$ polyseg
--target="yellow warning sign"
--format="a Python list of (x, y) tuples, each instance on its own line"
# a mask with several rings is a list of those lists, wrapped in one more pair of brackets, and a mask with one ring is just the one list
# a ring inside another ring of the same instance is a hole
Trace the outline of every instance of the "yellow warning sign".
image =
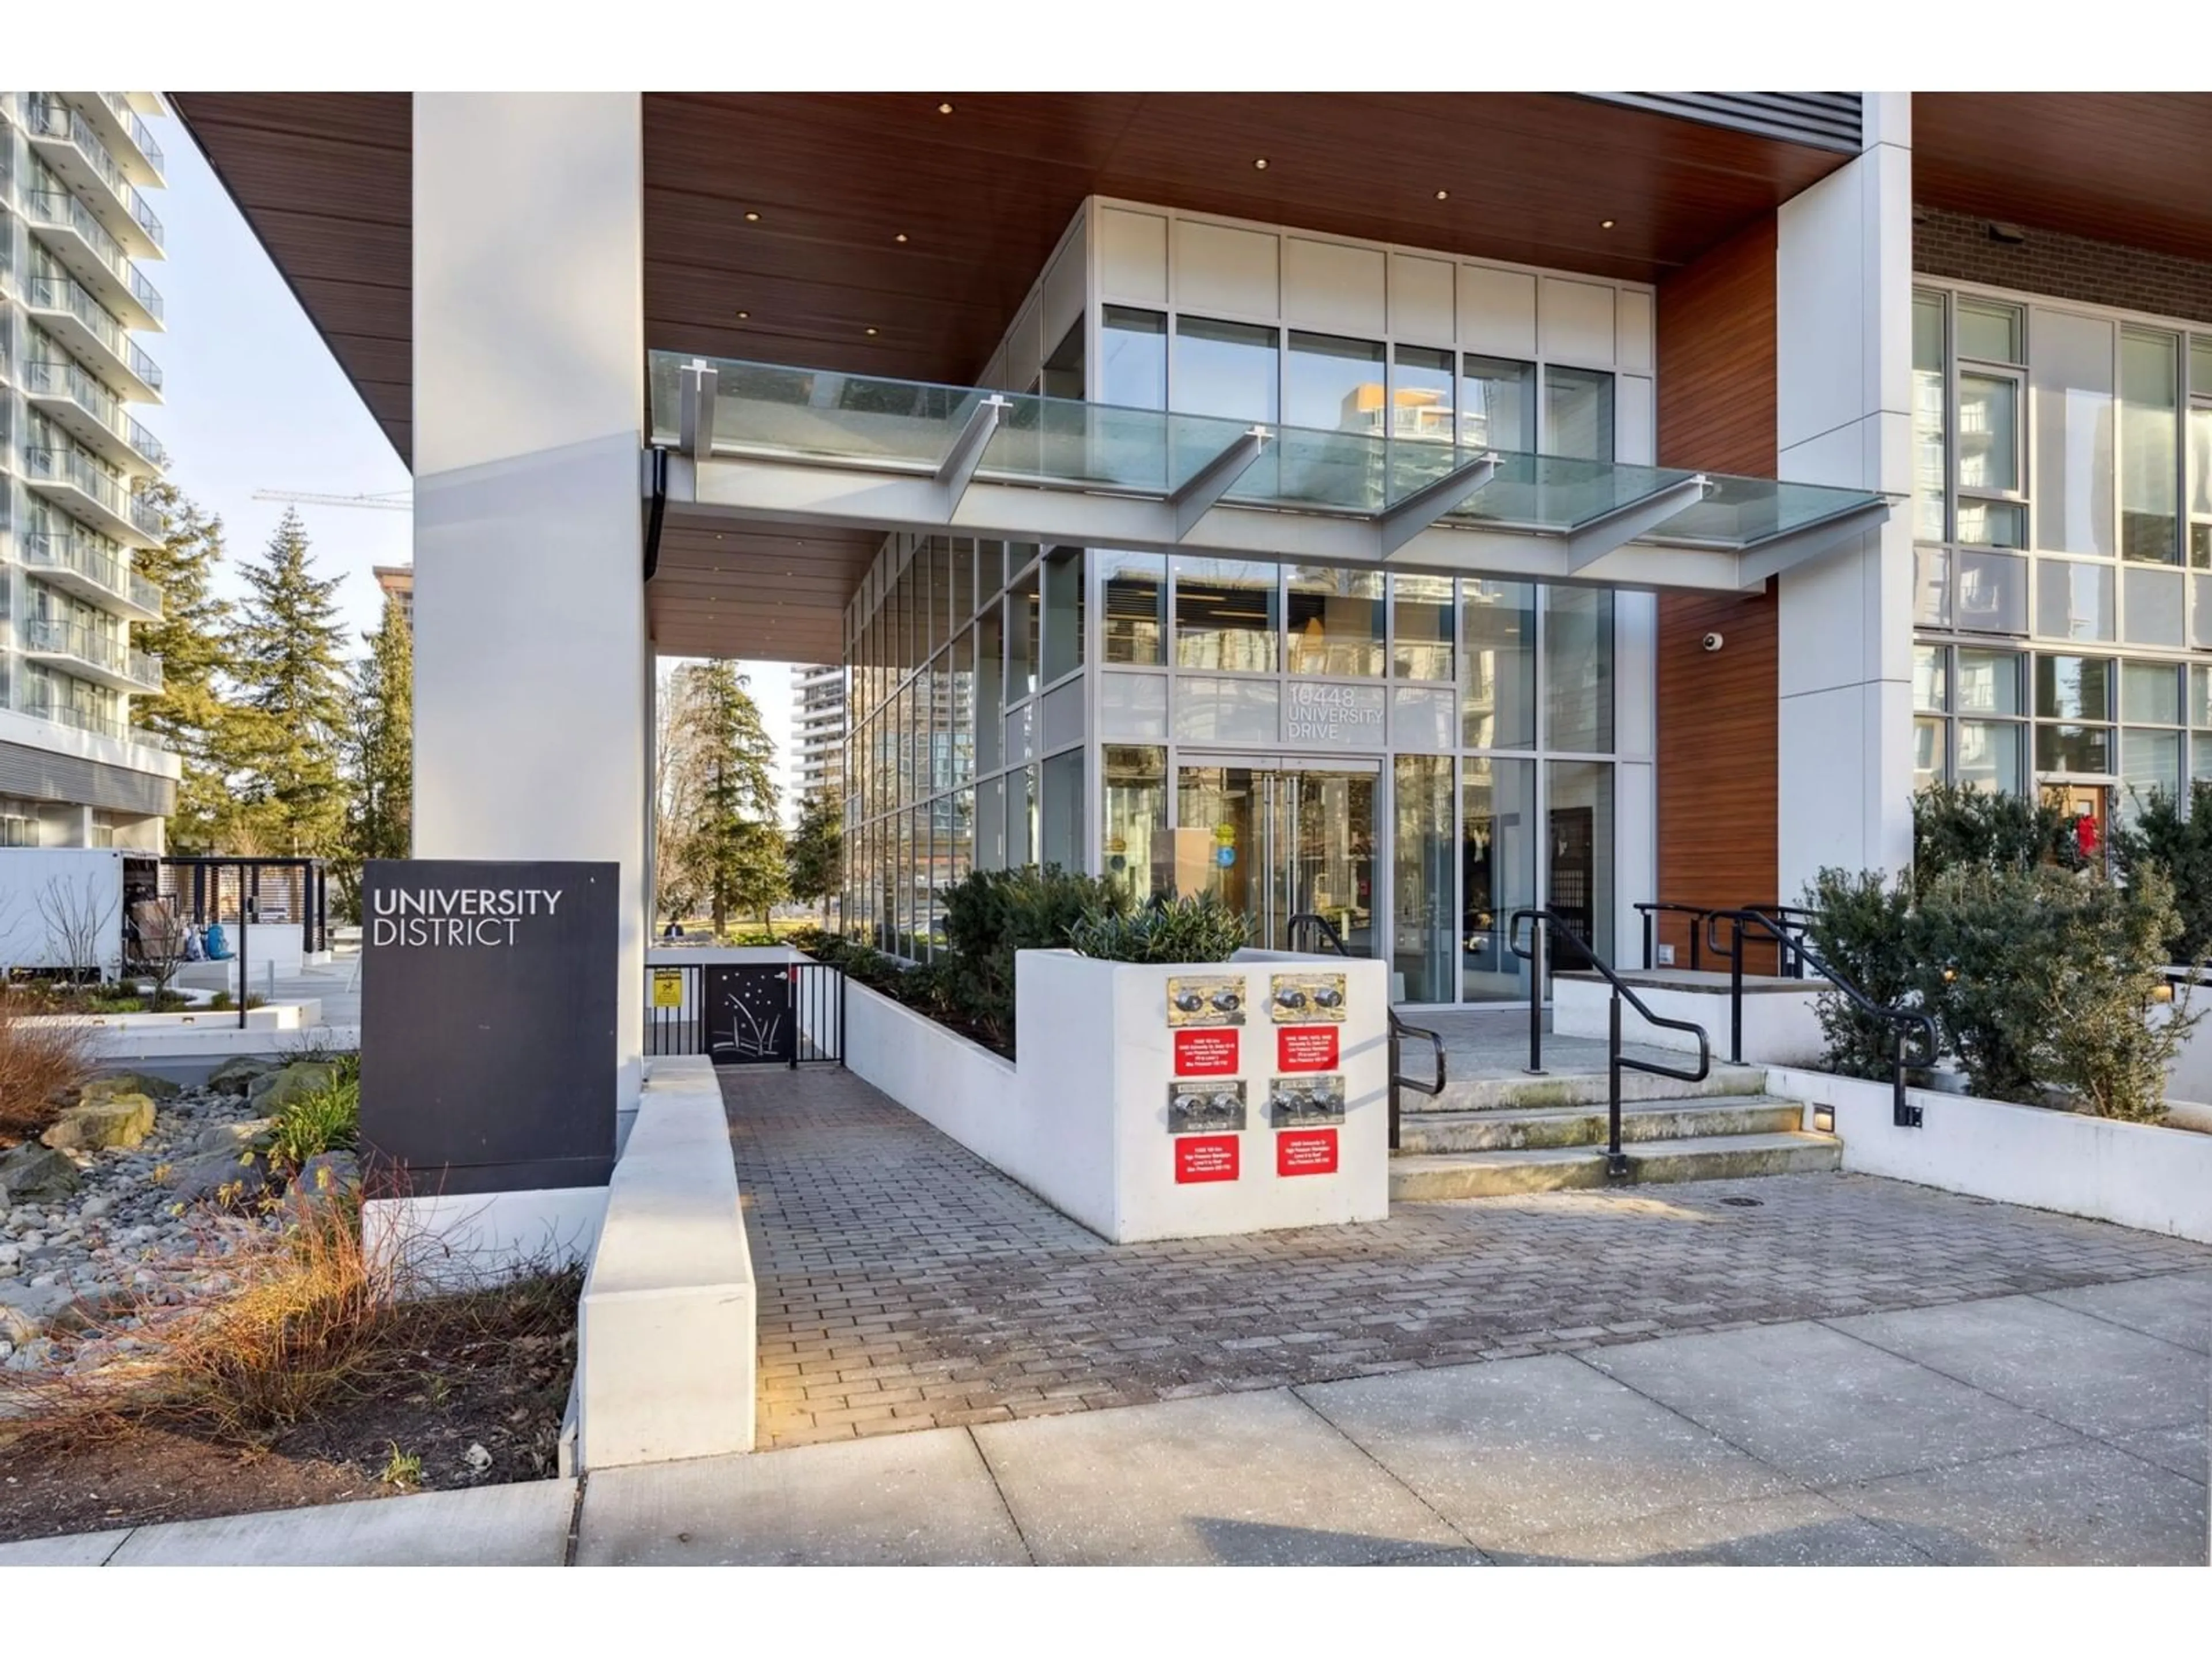
[(1215, 825), (1213, 834), (1217, 843), (1223, 845), (1233, 845), (1237, 838), (1237, 832), (1234, 823), (1224, 822)]
[(683, 1006), (683, 972), (681, 969), (653, 969), (652, 975), (652, 1006), (657, 1009), (672, 1009)]

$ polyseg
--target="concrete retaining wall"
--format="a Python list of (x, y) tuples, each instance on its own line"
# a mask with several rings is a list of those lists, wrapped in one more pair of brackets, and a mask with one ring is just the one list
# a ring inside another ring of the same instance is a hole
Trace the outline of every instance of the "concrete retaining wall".
[(720, 1090), (709, 1060), (695, 1056), (652, 1059), (625, 1149), (613, 1173), (580, 1309), (578, 1390), (580, 1462), (588, 1469), (751, 1450), (754, 1442), (757, 1299)]
[(1790, 1099), (1832, 1106), (1847, 1171), (1882, 1176), (1992, 1200), (2086, 1217), (2212, 1243), (2212, 1136), (2157, 1126), (2128, 1123), (1931, 1091), (1911, 1090), (1909, 1097), (1924, 1109), (1921, 1128), (1895, 1127), (1890, 1085), (1794, 1067), (1771, 1066), (1769, 1090)]

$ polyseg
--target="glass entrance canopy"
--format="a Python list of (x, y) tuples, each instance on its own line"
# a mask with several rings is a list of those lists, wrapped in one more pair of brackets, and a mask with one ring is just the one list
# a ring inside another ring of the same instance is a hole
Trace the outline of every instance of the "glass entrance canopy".
[(1311, 429), (757, 363), (651, 355), (653, 441), (692, 462), (690, 476), (671, 477), (670, 499), (754, 519), (878, 525), (885, 529), (948, 529), (1030, 540), (1499, 574), (1652, 587), (1744, 588), (1879, 525), (1889, 503), (1867, 491), (1482, 448), (1375, 432)]

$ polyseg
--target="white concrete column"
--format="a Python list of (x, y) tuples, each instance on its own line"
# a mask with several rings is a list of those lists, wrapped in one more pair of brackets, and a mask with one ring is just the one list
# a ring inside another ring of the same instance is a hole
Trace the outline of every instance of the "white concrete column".
[(424, 94), (414, 97), (415, 852), (420, 858), (613, 860), (622, 872), (618, 1105), (635, 1106), (641, 1068), (642, 969), (647, 913), (644, 789), (649, 720), (640, 495), (643, 372), (641, 98), (635, 94)]
[[(1911, 186), (1910, 94), (1869, 93), (1863, 154), (1779, 209), (1778, 266), (1778, 475), (1786, 481), (1911, 494)], [(1911, 597), (1912, 543), (1910, 509), (1901, 506), (1882, 529), (1779, 580), (1779, 899), (1792, 903), (1821, 866), (1901, 870), (1911, 858)]]

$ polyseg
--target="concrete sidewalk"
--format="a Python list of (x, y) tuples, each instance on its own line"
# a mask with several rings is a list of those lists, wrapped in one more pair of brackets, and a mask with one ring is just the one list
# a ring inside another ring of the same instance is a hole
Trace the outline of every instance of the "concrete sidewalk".
[(0, 1564), (599, 1565), (1741, 1563), (1745, 1564), (2206, 1564), (2207, 1418), (2212, 1391), (2212, 1271), (2201, 1270), (1898, 1312), (1752, 1327), (1485, 1363), (825, 1443), (743, 1456), (599, 1472), (584, 1483), (548, 1482), (0, 1546)]

